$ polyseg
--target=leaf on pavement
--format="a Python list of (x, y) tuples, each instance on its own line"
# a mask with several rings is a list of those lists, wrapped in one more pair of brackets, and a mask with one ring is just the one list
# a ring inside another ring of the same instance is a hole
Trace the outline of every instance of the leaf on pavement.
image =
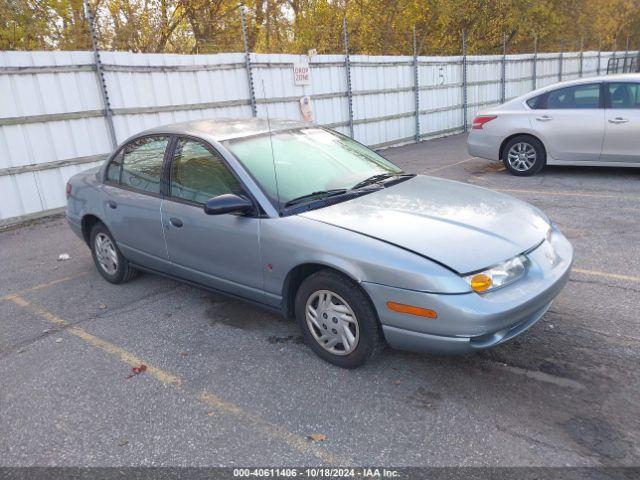
[(315, 433), (308, 436), (308, 439), (318, 442), (325, 441), (327, 437), (326, 436), (326, 435), (318, 433)]
[(132, 373), (126, 377), (128, 379), (143, 372), (147, 370), (147, 366), (144, 364), (139, 364), (141, 365), (132, 368)]

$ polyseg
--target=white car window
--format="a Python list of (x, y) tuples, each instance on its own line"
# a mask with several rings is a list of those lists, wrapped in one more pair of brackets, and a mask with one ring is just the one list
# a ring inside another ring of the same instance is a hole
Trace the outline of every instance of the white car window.
[(609, 96), (610, 108), (623, 109), (640, 109), (640, 83), (618, 82), (613, 83), (609, 83), (607, 87), (609, 92)]
[(600, 104), (600, 84), (596, 83), (595, 84), (579, 85), (563, 88), (549, 92), (547, 96), (546, 109), (592, 109), (599, 108)]

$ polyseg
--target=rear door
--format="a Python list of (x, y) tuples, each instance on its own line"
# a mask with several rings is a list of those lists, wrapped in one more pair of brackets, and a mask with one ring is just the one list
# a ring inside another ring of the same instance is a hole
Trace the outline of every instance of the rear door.
[(605, 135), (601, 159), (604, 162), (640, 163), (640, 82), (606, 82)]
[(104, 187), (104, 197), (107, 226), (113, 235), (125, 257), (131, 261), (153, 269), (164, 271), (169, 267), (160, 214), (161, 204), (160, 184), (162, 176), (164, 156), (169, 143), (169, 136), (145, 136), (134, 140), (125, 145), (109, 164)]
[(531, 124), (542, 140), (548, 153), (553, 159), (563, 161), (597, 161), (600, 156), (604, 134), (604, 107), (601, 83), (590, 83), (566, 87), (550, 91), (534, 106), (531, 115)]
[(221, 290), (258, 301), (263, 301), (263, 282), (259, 246), (260, 220), (259, 215), (239, 215), (235, 214), (209, 215), (204, 213), (204, 203), (210, 198), (224, 194), (246, 194), (244, 187), (228, 167), (220, 155), (206, 142), (190, 137), (178, 137), (170, 163), (168, 192), (162, 207), (162, 217), (169, 255), (175, 274), (186, 279)]

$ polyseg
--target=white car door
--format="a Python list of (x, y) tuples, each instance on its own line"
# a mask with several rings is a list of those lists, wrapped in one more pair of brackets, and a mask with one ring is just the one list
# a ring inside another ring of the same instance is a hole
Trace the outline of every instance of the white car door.
[(604, 135), (604, 105), (601, 92), (601, 83), (589, 83), (565, 87), (547, 92), (536, 104), (531, 113), (531, 126), (539, 135), (549, 155), (555, 160), (576, 162), (583, 161), (599, 161)]
[(601, 161), (606, 162), (640, 163), (640, 82), (612, 82), (606, 83), (605, 135), (601, 157)]

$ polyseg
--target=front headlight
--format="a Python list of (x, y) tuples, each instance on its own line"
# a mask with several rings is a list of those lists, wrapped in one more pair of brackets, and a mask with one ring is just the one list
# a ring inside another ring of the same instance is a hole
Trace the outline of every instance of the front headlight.
[(487, 292), (507, 285), (515, 281), (524, 275), (526, 271), (528, 259), (524, 255), (520, 255), (509, 260), (481, 272), (468, 275), (464, 277), (474, 291), (481, 293)]

